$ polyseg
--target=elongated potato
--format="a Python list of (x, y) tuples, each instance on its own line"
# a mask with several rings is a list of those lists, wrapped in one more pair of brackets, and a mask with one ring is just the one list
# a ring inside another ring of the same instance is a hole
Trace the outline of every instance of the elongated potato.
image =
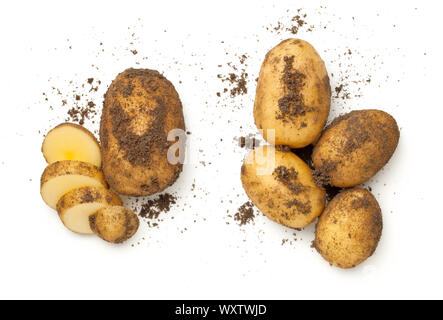
[(289, 151), (280, 151), (271, 146), (262, 146), (250, 152), (245, 159), (241, 169), (241, 178), (244, 189), (251, 200), (268, 218), (283, 225), (294, 228), (302, 228), (309, 224), (321, 214), (324, 208), (325, 202), (325, 190), (316, 186), (312, 177), (310, 167), (293, 153)]
[(47, 166), (41, 177), (41, 185), (40, 190), (42, 198), (49, 207), (56, 209), (56, 205), (59, 200), (64, 194), (73, 189), (85, 186), (101, 186), (107, 188), (107, 184), (104, 178), (102, 171), (97, 167), (89, 163), (78, 161), (66, 160), (55, 162)]
[(182, 170), (182, 163), (173, 164), (169, 163), (167, 157), (168, 148), (175, 142), (166, 141), (169, 131), (173, 129), (185, 129), (181, 101), (172, 83), (157, 71), (145, 69), (128, 69), (118, 75), (109, 88), (105, 96), (100, 128), (100, 136), (102, 147), (103, 169), (107, 181), (114, 190), (122, 194), (135, 196), (150, 195), (161, 191), (174, 183)]
[(110, 190), (102, 187), (83, 187), (74, 189), (62, 196), (57, 204), (57, 211), (62, 222), (68, 229), (76, 233), (83, 234), (93, 234), (89, 222), (89, 216), (98, 211), (98, 210), (107, 206), (121, 206), (122, 204), (120, 197)]
[(320, 217), (316, 227), (316, 234), (314, 242), (314, 246), (317, 250), (330, 264), (343, 268), (349, 268), (357, 266), (373, 254), (378, 244), (382, 231), (383, 224), (381, 210), (377, 201), (371, 193), (364, 189), (357, 188), (355, 189), (347, 190), (340, 193), (329, 203), (324, 212)]
[(335, 119), (328, 127), (315, 145), (312, 156), (314, 166), (316, 170), (315, 175), (322, 178), (324, 184), (329, 184), (339, 187), (353, 187), (366, 181), (376, 174), (389, 160), (393, 154), (398, 144), (400, 133), (395, 119), (387, 113), (379, 110), (360, 110), (351, 112)]
[(262, 65), (258, 81), (254, 109), (254, 116), (257, 127), (263, 130), (264, 139), (274, 145), (273, 136), (266, 130), (275, 130), (275, 145), (285, 145), (295, 148), (302, 148), (312, 143), (320, 134), (327, 120), (330, 108), (331, 91), (328, 74), (323, 61), (317, 52), (308, 42), (298, 39), (287, 39), (268, 52)]
[(109, 206), (101, 209), (89, 216), (90, 227), (95, 234), (104, 240), (113, 243), (121, 243), (129, 239), (137, 232), (139, 225), (139, 219), (132, 210), (121, 206)]

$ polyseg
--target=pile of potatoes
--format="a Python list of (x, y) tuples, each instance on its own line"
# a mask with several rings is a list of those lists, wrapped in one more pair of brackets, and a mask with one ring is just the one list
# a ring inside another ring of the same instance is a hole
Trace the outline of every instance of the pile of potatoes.
[(182, 169), (182, 164), (168, 162), (168, 149), (175, 142), (168, 138), (168, 133), (173, 129), (185, 129), (181, 102), (173, 84), (157, 71), (145, 69), (127, 69), (116, 77), (106, 92), (100, 127), (101, 147), (92, 133), (81, 126), (70, 123), (64, 123), (49, 131), (43, 142), (42, 151), (48, 165), (41, 178), (41, 195), (46, 204), (57, 211), (62, 222), (69, 230), (81, 234), (94, 234), (107, 241), (114, 243), (124, 242), (135, 234), (139, 226), (139, 218), (131, 210), (122, 206), (122, 200), (115, 192), (126, 195), (137, 196), (150, 195), (162, 191), (176, 181)]
[[(247, 155), (241, 168), (241, 180), (246, 193), (259, 210), (272, 220), (290, 228), (303, 228), (318, 218), (315, 235), (314, 246), (324, 259), (332, 265), (344, 268), (355, 267), (372, 255), (378, 244), (382, 231), (382, 213), (377, 201), (368, 190), (356, 187), (371, 178), (388, 162), (395, 150), (399, 139), (399, 130), (394, 118), (381, 110), (367, 110), (353, 111), (337, 118), (324, 129), (330, 110), (331, 92), (328, 74), (324, 63), (318, 53), (308, 42), (298, 39), (289, 39), (282, 42), (267, 53), (259, 74), (254, 110), (255, 123), (269, 145), (256, 148)], [(315, 143), (312, 155), (314, 170), (290, 150), (305, 147)], [(324, 187), (329, 185), (345, 189), (336, 196), (326, 206), (326, 192)]]

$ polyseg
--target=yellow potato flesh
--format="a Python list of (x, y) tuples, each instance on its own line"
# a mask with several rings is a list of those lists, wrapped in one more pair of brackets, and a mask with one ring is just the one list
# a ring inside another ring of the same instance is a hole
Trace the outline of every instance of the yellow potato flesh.
[(101, 164), (101, 155), (100, 148), (95, 138), (84, 129), (81, 129), (77, 127), (68, 125), (64, 125), (56, 128), (49, 132), (45, 139), (42, 149), (44, 156), (48, 163), (64, 160), (74, 160), (87, 162), (95, 165), (100, 168)]
[(74, 232), (81, 234), (94, 234), (90, 227), (89, 220), (89, 216), (97, 211), (102, 208), (107, 204), (96, 202), (80, 204), (66, 210), (60, 217), (67, 228)]
[(91, 177), (80, 175), (63, 175), (51, 179), (44, 184), (41, 189), (41, 194), (43, 199), (48, 206), (56, 210), (56, 205), (60, 198), (65, 194), (71, 190), (81, 187), (88, 186), (104, 186), (101, 182)]

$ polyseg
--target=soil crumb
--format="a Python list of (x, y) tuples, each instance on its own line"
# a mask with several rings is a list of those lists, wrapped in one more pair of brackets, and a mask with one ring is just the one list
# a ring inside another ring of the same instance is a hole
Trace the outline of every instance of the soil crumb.
[(254, 210), (254, 206), (250, 200), (239, 207), (237, 212), (234, 216), (234, 220), (238, 222), (240, 226), (242, 226), (249, 223), (253, 221), (255, 217)]
[(153, 219), (157, 219), (161, 213), (165, 213), (170, 211), (171, 206), (175, 204), (177, 199), (175, 196), (168, 193), (166, 193), (158, 196), (157, 198), (150, 200), (142, 205), (139, 214), (140, 217), (144, 218)]

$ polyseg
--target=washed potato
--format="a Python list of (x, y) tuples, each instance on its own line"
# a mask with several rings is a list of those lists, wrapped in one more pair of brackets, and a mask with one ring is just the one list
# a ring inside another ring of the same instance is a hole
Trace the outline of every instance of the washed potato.
[(42, 152), (46, 160), (50, 164), (58, 161), (67, 160), (73, 160), (87, 162), (92, 164), (100, 168), (102, 160), (100, 146), (97, 140), (91, 132), (79, 125), (71, 123), (63, 123), (50, 130), (46, 136), (42, 145)]
[(311, 168), (293, 153), (289, 151), (282, 151), (270, 146), (262, 146), (250, 152), (245, 159), (241, 169), (241, 178), (243, 186), (247, 194), (256, 207), (270, 219), (288, 227), (297, 228), (302, 228), (309, 224), (319, 216), (324, 209), (325, 201), (325, 191), (316, 185), (311, 174)]
[(176, 141), (167, 141), (168, 133), (173, 129), (185, 129), (184, 120), (181, 101), (172, 83), (157, 71), (145, 69), (129, 69), (119, 74), (110, 86), (105, 96), (100, 128), (100, 136), (102, 147), (103, 169), (106, 178), (110, 186), (118, 193), (135, 196), (150, 195), (161, 191), (174, 183), (182, 170), (182, 163), (170, 163), (167, 157), (168, 149)]
[(41, 177), (41, 181), (40, 190), (42, 198), (49, 207), (56, 209), (57, 202), (64, 194), (73, 189), (85, 186), (100, 186), (106, 188), (108, 187), (103, 174), (99, 168), (87, 162), (66, 160), (55, 162), (47, 166)]
[(104, 207), (88, 217), (91, 230), (98, 236), (104, 240), (113, 243), (121, 243), (132, 237), (138, 229), (139, 225), (139, 220), (136, 214), (131, 210), (122, 206), (107, 206), (109, 207)]
[(400, 133), (395, 119), (387, 113), (379, 110), (362, 110), (351, 112), (335, 119), (324, 132), (314, 147), (312, 158), (315, 169), (315, 174), (323, 184), (328, 184), (339, 187), (353, 187), (366, 181), (376, 174), (389, 160), (393, 154), (398, 144)]
[(357, 266), (373, 254), (381, 237), (383, 224), (381, 210), (377, 201), (371, 193), (367, 190), (358, 188), (344, 191), (338, 194), (328, 205), (319, 219), (317, 224), (314, 245), (323, 258), (333, 265), (342, 268), (351, 268)]
[[(323, 61), (315, 49), (308, 42), (298, 39), (287, 39), (268, 52), (262, 65), (259, 75), (254, 106), (254, 116), (257, 127), (263, 130), (264, 138), (272, 144), (289, 146), (293, 148), (302, 148), (312, 143), (320, 134), (327, 120), (330, 108), (331, 92), (328, 74)], [(267, 130), (275, 130), (274, 134)]]
[(62, 222), (68, 229), (76, 233), (83, 234), (93, 234), (89, 222), (89, 216), (98, 211), (98, 210), (107, 206), (121, 206), (122, 204), (120, 197), (110, 190), (102, 187), (92, 187), (91, 186), (74, 189), (63, 195), (57, 203), (57, 211)]

